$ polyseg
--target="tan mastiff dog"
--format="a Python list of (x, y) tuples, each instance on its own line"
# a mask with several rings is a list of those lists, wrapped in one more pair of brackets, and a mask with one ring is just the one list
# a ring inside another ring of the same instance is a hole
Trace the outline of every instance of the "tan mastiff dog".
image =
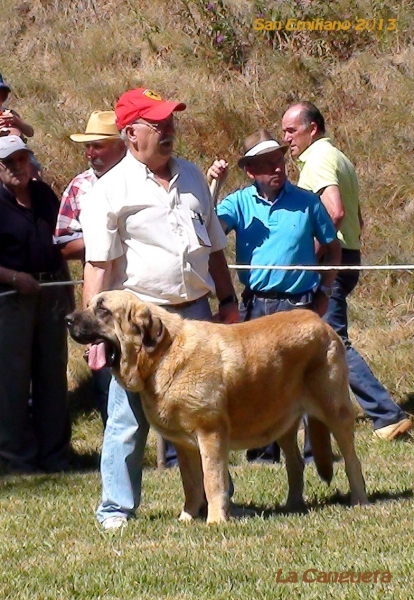
[(363, 476), (354, 446), (354, 413), (349, 396), (345, 350), (338, 335), (314, 313), (304, 310), (278, 313), (248, 322), (232, 325), (186, 320), (158, 306), (140, 301), (135, 294), (127, 291), (109, 291), (96, 295), (86, 310), (73, 313), (67, 317), (70, 333), (77, 342), (95, 344), (91, 351), (105, 354), (106, 361), (123, 387), (130, 391), (139, 392), (148, 421), (166, 438), (174, 442), (177, 450), (185, 495), (185, 504), (180, 519), (189, 520), (197, 516), (205, 505), (205, 494), (208, 502), (207, 523), (223, 522), (228, 518), (228, 454), (230, 448), (239, 449), (263, 446), (276, 439), (285, 453), (289, 485), (287, 507), (291, 510), (303, 510), (303, 463), (297, 444), (298, 425), (304, 414), (308, 414), (310, 439), (318, 472), (329, 484), (333, 473), (333, 459), (329, 431), (336, 439), (343, 457), (350, 486), (352, 504), (367, 503)]

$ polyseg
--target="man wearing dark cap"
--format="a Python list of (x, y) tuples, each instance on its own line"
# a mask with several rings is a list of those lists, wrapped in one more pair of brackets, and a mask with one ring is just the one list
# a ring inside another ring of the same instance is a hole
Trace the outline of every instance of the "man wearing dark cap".
[[(264, 266), (317, 265), (314, 238), (326, 249), (326, 264), (339, 264), (341, 251), (334, 224), (317, 195), (300, 189), (287, 180), (284, 157), (289, 146), (280, 146), (268, 130), (258, 130), (244, 141), (244, 154), (238, 163), (253, 184), (226, 197), (217, 206), (217, 213), (226, 233), (234, 229), (236, 236), (236, 260), (238, 264)], [(239, 271), (240, 282), (245, 286), (240, 313), (243, 320), (247, 320), (281, 311), (299, 308), (309, 308), (322, 316), (327, 309), (328, 299), (335, 276), (332, 271), (276, 270), (258, 268)], [(277, 446), (272, 445), (267, 448), (248, 450), (247, 459), (274, 462), (278, 457)], [(227, 167), (224, 160), (214, 162), (208, 173), (209, 177), (224, 179)]]
[[(31, 180), (31, 152), (19, 136), (11, 135), (0, 138), (0, 398), (0, 457), (5, 467), (14, 472), (59, 471), (67, 467), (70, 436), (70, 425), (67, 398), (66, 368), (67, 362), (67, 336), (64, 318), (68, 310), (68, 297), (64, 287), (42, 287), (42, 283), (53, 283), (64, 279), (61, 254), (54, 243), (53, 235), (59, 203), (52, 189), (44, 182)], [(30, 385), (32, 389), (32, 406), (30, 415), (28, 403)]]
[[(198, 168), (190, 162), (172, 156), (175, 133), (174, 113), (184, 110), (185, 104), (165, 100), (149, 89), (141, 88), (127, 92), (120, 97), (115, 108), (117, 126), (128, 149), (126, 157), (96, 183), (81, 215), (86, 251), (84, 294), (85, 304), (94, 294), (107, 289), (126, 289), (135, 292), (142, 300), (156, 303), (187, 318), (211, 319), (208, 297), (216, 293), (219, 301), (219, 316), (222, 322), (231, 323), (239, 320), (237, 302), (223, 250), (227, 241), (213, 209), (207, 183)], [(138, 394), (126, 393), (113, 378), (109, 390), (108, 419), (103, 442), (101, 469), (103, 487), (101, 503), (96, 516), (106, 530), (121, 527), (134, 515), (140, 500), (143, 456), (148, 430)], [(89, 363), (92, 368), (99, 368), (106, 364), (104, 348), (98, 344), (90, 348)]]

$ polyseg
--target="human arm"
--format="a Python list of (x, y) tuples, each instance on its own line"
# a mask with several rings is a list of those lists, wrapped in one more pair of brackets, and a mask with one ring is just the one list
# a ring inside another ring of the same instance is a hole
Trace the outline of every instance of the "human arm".
[(72, 241), (67, 242), (59, 245), (60, 250), (62, 255), (65, 260), (79, 260), (84, 261), (85, 249), (84, 245), (83, 236)]
[(25, 294), (37, 293), (40, 289), (40, 284), (28, 273), (20, 271), (16, 271), (4, 267), (0, 267), (0, 282), (12, 286), (18, 293)]
[[(345, 215), (345, 211), (341, 197), (339, 187), (336, 185), (330, 185), (325, 188), (320, 195), (320, 200), (325, 207), (333, 222), (337, 231), (340, 229), (340, 226)], [(317, 241), (315, 247), (318, 258), (322, 258), (326, 248), (322, 247)]]
[[(329, 289), (332, 287), (338, 271), (332, 270), (325, 271), (321, 271), (321, 278), (319, 286), (315, 294), (314, 304), (315, 306), (315, 311), (322, 317), (326, 311), (328, 306), (329, 296), (322, 290), (325, 288)], [(321, 246), (324, 251), (324, 264), (333, 266), (341, 264), (341, 247), (338, 239), (335, 239), (327, 244)]]
[(345, 211), (340, 192), (338, 185), (328, 185), (320, 194), (320, 198), (332, 220), (337, 230), (339, 230), (343, 219), (345, 215)]
[(19, 129), (24, 136), (29, 137), (33, 137), (34, 133), (33, 127), (25, 121), (14, 111), (10, 110), (6, 110), (0, 117), (0, 128), (4, 128), (13, 127)]
[(214, 161), (212, 165), (209, 168), (207, 172), (207, 180), (209, 184), (216, 178), (220, 184), (223, 184), (226, 180), (228, 176), (228, 163), (223, 159), (219, 159)]
[(358, 207), (358, 218), (361, 231), (361, 233), (364, 227), (364, 223), (361, 211), (360, 204)]
[(86, 308), (86, 307), (93, 296), (105, 290), (109, 289), (113, 264), (113, 261), (107, 261), (105, 262), (102, 261), (98, 262), (86, 262), (84, 269), (83, 300), (83, 307)]
[[(209, 259), (209, 271), (215, 284), (217, 297), (219, 301), (219, 316), (221, 322), (226, 323), (237, 323), (240, 319), (236, 294), (232, 283), (231, 276), (223, 250), (219, 250), (211, 253)], [(225, 301), (221, 307), (220, 304), (221, 301)]]
[(65, 260), (84, 260), (84, 243), (82, 229), (80, 222), (80, 206), (81, 198), (90, 190), (92, 182), (88, 180), (83, 173), (73, 179), (63, 193), (59, 208), (55, 233), (55, 238)]

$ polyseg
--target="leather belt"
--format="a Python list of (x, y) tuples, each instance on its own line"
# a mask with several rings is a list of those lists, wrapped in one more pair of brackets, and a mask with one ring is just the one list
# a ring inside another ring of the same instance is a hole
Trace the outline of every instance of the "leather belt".
[(59, 270), (55, 272), (38, 272), (30, 273), (30, 275), (40, 283), (45, 282), (49, 282), (58, 281), (62, 280), (62, 274)]
[(277, 292), (269, 291), (262, 291), (264, 292), (259, 291), (249, 290), (250, 293), (254, 296), (265, 299), (286, 300), (303, 296), (309, 293), (313, 293), (313, 290), (309, 290), (304, 292), (293, 294)]
[[(191, 301), (181, 302), (183, 303), (168, 305), (172, 308), (177, 309), (184, 309), (196, 303), (202, 299), (206, 297), (207, 296), (203, 296)], [(168, 308), (168, 306), (165, 306), (165, 308)]]

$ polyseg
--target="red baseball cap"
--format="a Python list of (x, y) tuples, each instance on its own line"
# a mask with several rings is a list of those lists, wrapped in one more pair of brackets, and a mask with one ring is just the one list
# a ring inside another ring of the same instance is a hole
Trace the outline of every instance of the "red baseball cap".
[(139, 89), (130, 90), (121, 95), (115, 106), (116, 121), (116, 125), (119, 130), (132, 123), (137, 119), (141, 118), (159, 121), (166, 119), (175, 111), (184, 111), (187, 104), (175, 102), (168, 102), (155, 92), (146, 88), (137, 88)]

